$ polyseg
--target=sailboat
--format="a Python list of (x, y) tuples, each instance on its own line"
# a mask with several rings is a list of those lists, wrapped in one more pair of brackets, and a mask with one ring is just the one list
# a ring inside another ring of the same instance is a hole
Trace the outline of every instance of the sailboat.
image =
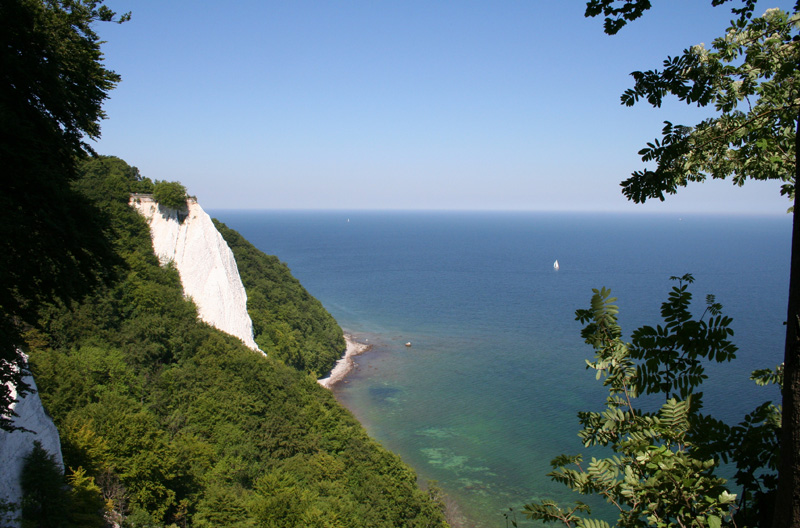
[(558, 260), (555, 260), (553, 267), (555, 271), (558, 271), (560, 266), (559, 265)]

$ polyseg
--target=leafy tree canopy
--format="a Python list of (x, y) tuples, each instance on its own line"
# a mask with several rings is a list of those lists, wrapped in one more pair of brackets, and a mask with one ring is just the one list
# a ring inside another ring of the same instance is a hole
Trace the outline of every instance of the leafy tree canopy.
[[(607, 34), (614, 35), (629, 22), (641, 17), (643, 13), (651, 8), (652, 4), (650, 0), (588, 0), (585, 17), (594, 17), (601, 14), (605, 16), (604, 29)], [(742, 0), (743, 7), (737, 8), (732, 8), (732, 12), (742, 19), (747, 19), (751, 17), (757, 0)], [(731, 0), (711, 0), (712, 5), (718, 6)]]
[(187, 195), (186, 188), (179, 182), (174, 182), (155, 180), (153, 188), (153, 199), (162, 206), (172, 209), (182, 211), (187, 209)]
[(126, 20), (130, 15), (118, 17), (98, 0), (7, 0), (0, 3), (0, 163), (4, 190), (0, 195), (0, 210), (4, 211), (0, 224), (0, 321), (0, 428), (12, 429), (7, 410), (11, 402), (9, 384), (14, 385), (23, 393), (27, 390), (21, 379), (23, 360), (17, 349), (22, 340), (19, 332), (31, 321), (37, 301), (49, 297), (77, 298), (85, 294), (99, 278), (97, 270), (107, 266), (112, 255), (102, 241), (103, 217), (69, 186), (76, 176), (76, 161), (92, 152), (83, 138), (99, 137), (103, 102), (119, 79), (118, 75), (103, 66), (99, 40), (91, 26), (98, 21)]
[[(662, 200), (690, 182), (703, 181), (707, 178), (731, 179), (735, 185), (743, 185), (747, 179), (774, 180), (780, 184), (780, 193), (793, 199), (790, 209), (794, 213), (783, 373), (782, 419), (779, 479), (774, 519), (776, 527), (800, 526), (800, 425), (800, 215), (800, 196), (795, 192), (800, 166), (798, 161), (800, 134), (800, 86), (797, 79), (800, 66), (800, 2), (788, 13), (778, 9), (768, 9), (762, 16), (755, 16), (756, 0), (740, 0), (732, 10), (735, 17), (725, 34), (714, 40), (710, 48), (695, 45), (664, 61), (662, 69), (633, 72), (634, 86), (622, 94), (622, 104), (631, 105), (643, 100), (658, 108), (666, 96), (673, 96), (686, 103), (714, 109), (716, 115), (691, 126), (665, 122), (661, 136), (648, 143), (640, 152), (643, 161), (651, 165), (635, 172), (621, 183), (623, 194), (636, 203), (655, 198)], [(605, 32), (613, 34), (651, 8), (650, 0), (588, 0), (586, 16), (605, 15)], [(726, 4), (729, 0), (711, 0), (714, 6)]]
[(623, 93), (622, 102), (629, 106), (642, 99), (659, 107), (665, 94), (673, 94), (687, 103), (702, 106), (713, 105), (721, 114), (690, 127), (666, 122), (660, 140), (656, 139), (640, 151), (643, 161), (656, 161), (657, 169), (637, 171), (622, 183), (624, 195), (637, 203), (650, 198), (664, 199), (664, 193), (674, 194), (679, 186), (684, 186), (691, 181), (702, 181), (708, 176), (721, 179), (731, 177), (736, 185), (742, 185), (746, 178), (783, 181), (781, 192), (793, 198), (796, 149), (795, 144), (797, 116), (800, 105), (796, 69), (800, 56), (800, 48), (794, 40), (800, 25), (800, 17), (771, 8), (761, 17), (732, 25), (725, 36), (714, 40), (711, 50), (697, 44), (677, 57), (666, 59), (663, 70), (634, 72), (635, 86)]
[[(734, 358), (736, 348), (729, 340), (731, 319), (721, 315), (721, 305), (709, 297), (702, 317), (695, 319), (690, 312), (692, 275), (683, 275), (662, 306), (663, 326), (640, 328), (633, 333), (633, 343), (624, 343), (617, 319), (618, 309), (608, 289), (594, 290), (590, 308), (576, 311), (576, 319), (585, 324), (581, 337), (595, 349), (595, 359), (586, 363), (609, 390), (604, 410), (578, 413), (582, 429), (579, 434), (585, 446), (609, 446), (614, 455), (585, 461), (581, 455), (562, 455), (553, 460), (551, 478), (584, 495), (600, 495), (618, 511), (617, 527), (678, 526), (706, 527), (766, 525), (774, 492), (780, 409), (767, 401), (733, 427), (701, 413), (701, 387), (708, 361), (725, 362)], [(568, 508), (547, 500), (526, 505), (522, 513), (532, 519), (582, 527), (608, 527), (609, 522), (588, 517), (589, 507), (580, 501)], [(740, 493), (732, 493), (732, 487), (717, 474), (721, 461), (730, 461), (738, 470), (734, 479)], [(665, 400), (657, 411), (647, 411), (635, 404), (641, 395), (663, 393)], [(753, 375), (763, 382), (775, 377), (775, 373), (764, 371)]]
[[(622, 183), (623, 193), (634, 202), (643, 202), (650, 198), (664, 199), (666, 194), (675, 194), (678, 188), (692, 181), (702, 181), (709, 177), (722, 179), (730, 177), (736, 185), (742, 185), (747, 178), (784, 182), (780, 191), (793, 198), (796, 149), (795, 144), (797, 117), (800, 106), (796, 69), (800, 56), (800, 47), (795, 39), (800, 28), (800, 15), (770, 8), (761, 17), (751, 18), (753, 1), (736, 13), (744, 13), (728, 28), (725, 35), (714, 40), (710, 49), (699, 43), (664, 61), (663, 69), (633, 72), (634, 87), (625, 91), (621, 98), (623, 104), (630, 106), (643, 99), (658, 108), (666, 96), (672, 95), (689, 104), (713, 107), (720, 115), (702, 121), (694, 126), (678, 125), (666, 121), (660, 139), (655, 139), (639, 152), (644, 162), (655, 162), (655, 168), (637, 171)], [(599, 0), (588, 4), (587, 14), (599, 13), (605, 7), (607, 29), (622, 26), (624, 21), (636, 18), (651, 4), (646, 1), (626, 2), (619, 8), (608, 0)]]

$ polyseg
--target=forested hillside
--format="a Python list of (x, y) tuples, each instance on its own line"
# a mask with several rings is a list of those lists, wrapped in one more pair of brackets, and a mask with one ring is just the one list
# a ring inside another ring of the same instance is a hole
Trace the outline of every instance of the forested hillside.
[(73, 502), (70, 516), (51, 520), (50, 526), (103, 526), (103, 515), (126, 526), (267, 527), (343, 527), (446, 526), (439, 504), (418, 488), (414, 471), (369, 438), (359, 423), (304, 371), (323, 373), (343, 347), (341, 330), (277, 260), (259, 253), (235, 232), (220, 226), (235, 253), (249, 295), (259, 343), (268, 354), (266, 358), (244, 347), (241, 342), (198, 321), (194, 305), (183, 296), (177, 270), (160, 266), (151, 248), (148, 226), (128, 204), (129, 192), (149, 190), (151, 183), (118, 158), (96, 158), (82, 163), (74, 188), (98, 208), (94, 218), (116, 259), (111, 269), (97, 271), (108, 278), (84, 299), (37, 303), (38, 317), (24, 335), (41, 398), (60, 431), (67, 474), (86, 493), (104, 499), (108, 512), (98, 511), (96, 501)]
[(234, 253), (243, 283), (248, 295), (248, 312), (253, 322), (256, 342), (267, 354), (301, 370), (316, 374), (321, 377), (328, 373), (343, 353), (345, 345), (341, 329), (316, 298), (311, 296), (291, 274), (287, 266), (279, 261), (277, 257), (264, 254), (238, 233), (215, 219), (215, 225)]

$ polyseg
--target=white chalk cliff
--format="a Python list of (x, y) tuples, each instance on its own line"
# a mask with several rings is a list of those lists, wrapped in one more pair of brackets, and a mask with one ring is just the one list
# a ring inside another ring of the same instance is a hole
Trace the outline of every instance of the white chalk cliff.
[[(11, 405), (11, 409), (19, 415), (13, 420), (13, 425), (28, 430), (8, 432), (0, 429), (0, 499), (9, 503), (19, 504), (22, 497), (22, 493), (19, 481), (25, 457), (29, 455), (33, 448), (34, 441), (40, 442), (43, 448), (53, 455), (58, 465), (63, 468), (63, 462), (59, 434), (52, 420), (45, 412), (37, 392), (31, 392), (18, 399)], [(31, 376), (26, 376), (23, 380), (36, 391), (36, 384)], [(11, 396), (17, 398), (17, 393), (16, 387), (11, 386)], [(18, 526), (13, 521), (10, 526)]]
[(246, 308), (247, 298), (232, 251), (214, 225), (209, 215), (193, 200), (188, 200), (188, 214), (164, 207), (156, 203), (149, 195), (133, 195), (130, 204), (148, 220), (154, 251), (163, 265), (173, 261), (179, 273), (185, 295), (191, 298), (196, 304), (200, 318), (214, 327), (238, 338), (249, 348), (261, 352), (254, 341), (252, 323)]

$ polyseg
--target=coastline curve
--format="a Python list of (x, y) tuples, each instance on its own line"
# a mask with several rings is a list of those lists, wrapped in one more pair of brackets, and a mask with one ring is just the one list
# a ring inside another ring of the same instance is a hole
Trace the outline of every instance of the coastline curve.
[(345, 333), (344, 336), (346, 343), (346, 349), (344, 355), (335, 364), (328, 377), (317, 380), (320, 385), (328, 389), (332, 389), (332, 387), (344, 379), (353, 369), (355, 365), (353, 358), (369, 350), (372, 345), (359, 342), (353, 335)]

